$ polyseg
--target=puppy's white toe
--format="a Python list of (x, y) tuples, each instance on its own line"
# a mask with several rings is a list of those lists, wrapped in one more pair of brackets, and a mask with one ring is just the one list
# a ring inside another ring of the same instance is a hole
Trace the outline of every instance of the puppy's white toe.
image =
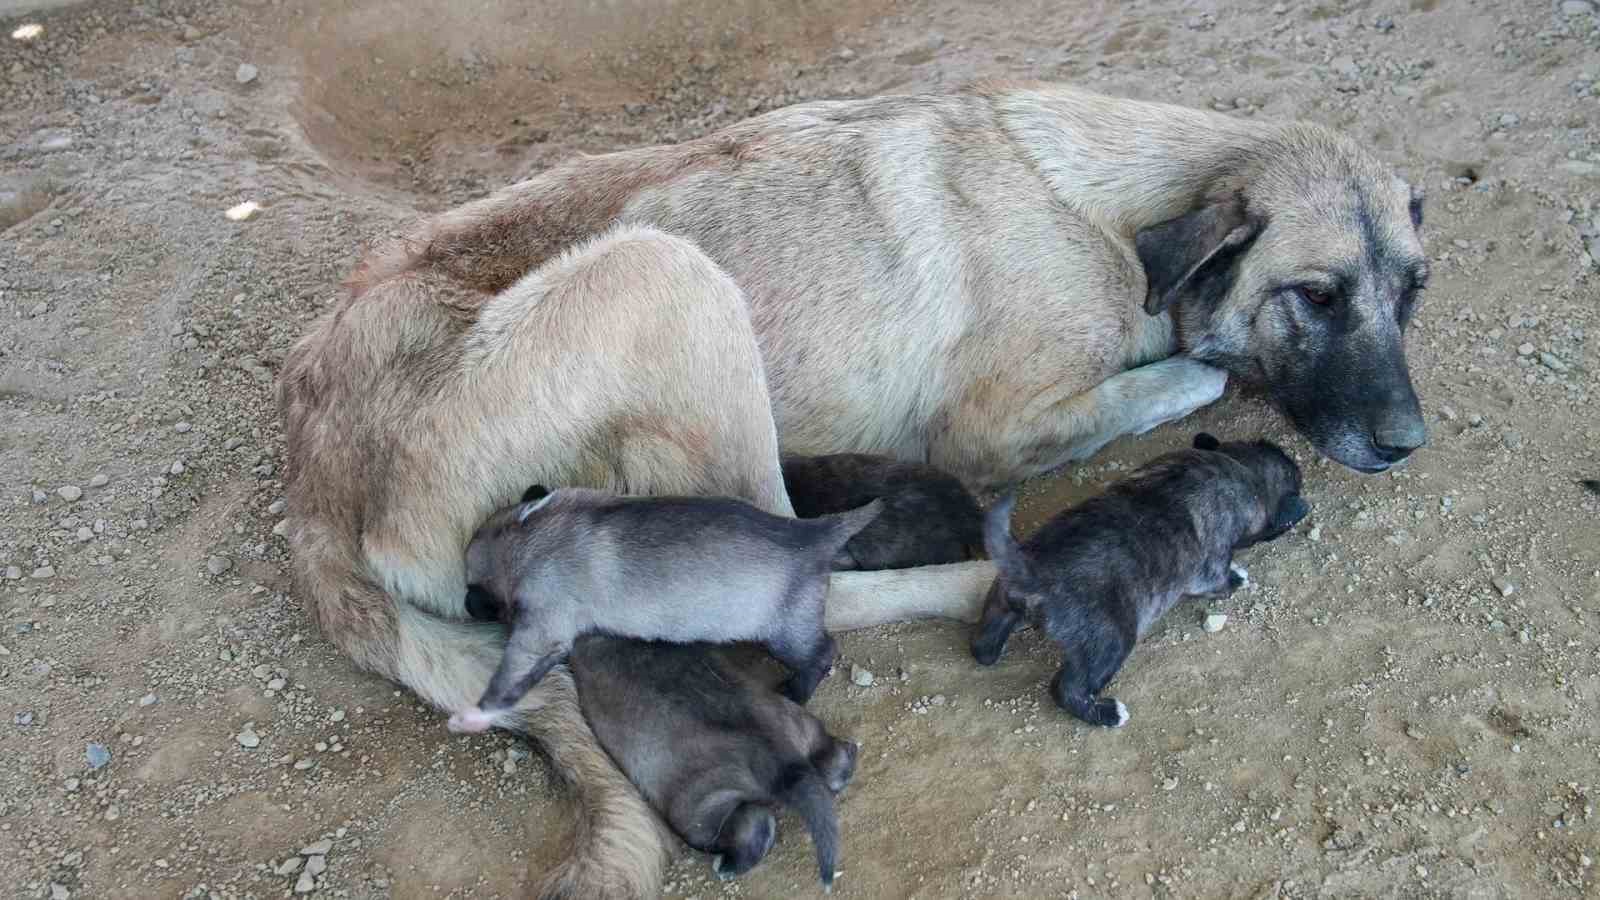
[(1118, 700), (1114, 700), (1117, 716), (1117, 721), (1110, 727), (1119, 728), (1125, 725), (1130, 719), (1130, 714), (1128, 709), (1122, 701)]

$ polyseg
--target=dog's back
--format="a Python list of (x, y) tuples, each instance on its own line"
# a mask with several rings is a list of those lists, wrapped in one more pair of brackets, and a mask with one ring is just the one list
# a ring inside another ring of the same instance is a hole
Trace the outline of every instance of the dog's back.
[(851, 510), (875, 499), (884, 500), (883, 512), (848, 542), (835, 564), (836, 568), (891, 569), (959, 562), (975, 557), (982, 545), (982, 513), (977, 501), (956, 477), (931, 465), (907, 462), (870, 454), (843, 453), (821, 456), (785, 455), (781, 460), (784, 483), (797, 516), (814, 517)]
[(601, 744), (651, 803), (690, 846), (722, 855), (743, 854), (748, 858), (731, 863), (735, 875), (764, 857), (773, 837), (759, 809), (778, 800), (795, 807), (812, 833), (823, 883), (830, 884), (837, 864), (838, 830), (831, 797), (854, 770), (854, 748), (829, 736), (820, 721), (743, 670), (726, 663), (719, 649), (707, 645), (633, 641), (594, 635), (577, 641), (569, 660), (583, 710)]

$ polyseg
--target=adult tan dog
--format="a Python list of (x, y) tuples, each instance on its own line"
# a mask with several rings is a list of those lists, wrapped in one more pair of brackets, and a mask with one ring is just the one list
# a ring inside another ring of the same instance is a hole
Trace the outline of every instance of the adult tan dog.
[[(431, 219), (367, 256), (351, 280), (351, 293), (291, 351), (279, 386), (290, 464), (290, 537), (300, 589), (325, 634), (363, 666), (403, 684), (447, 712), (472, 704), (488, 680), (504, 640), (502, 628), (466, 619), (462, 551), (476, 524), (531, 483), (585, 485), (625, 492), (732, 494), (789, 515), (777, 454), (865, 451), (936, 463), (978, 486), (1004, 484), (1090, 455), (1109, 441), (1182, 416), (1220, 397), (1227, 373), (1261, 386), (1324, 454), (1358, 470), (1381, 471), (1423, 443), (1426, 435), (1402, 351), (1402, 332), (1426, 273), (1419, 237), (1421, 197), (1350, 140), (1313, 125), (1263, 123), (1045, 85), (983, 84), (948, 93), (807, 104), (776, 111), (687, 143), (581, 158)], [(650, 813), (593, 740), (559, 668), (522, 702), (523, 722), (581, 793), (576, 852), (535, 888), (542, 897), (636, 897), (657, 893), (664, 845)], [(928, 615), (974, 620), (994, 568), (981, 562), (834, 576), (826, 624), (832, 631)]]

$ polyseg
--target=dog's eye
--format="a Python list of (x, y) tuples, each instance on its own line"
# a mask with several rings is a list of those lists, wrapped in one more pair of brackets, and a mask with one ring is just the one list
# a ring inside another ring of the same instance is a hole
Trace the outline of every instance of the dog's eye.
[(1327, 291), (1311, 286), (1302, 286), (1297, 289), (1299, 296), (1307, 302), (1317, 306), (1328, 306), (1334, 301), (1334, 295)]

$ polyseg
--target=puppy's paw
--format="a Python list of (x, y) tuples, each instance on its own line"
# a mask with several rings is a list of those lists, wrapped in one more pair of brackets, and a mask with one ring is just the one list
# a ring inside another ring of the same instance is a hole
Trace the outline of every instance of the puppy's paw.
[(1230, 564), (1229, 577), (1229, 585), (1230, 589), (1237, 590), (1245, 587), (1249, 585), (1249, 575), (1246, 569), (1236, 564)]
[(1094, 708), (1096, 724), (1110, 728), (1119, 728), (1125, 725), (1130, 719), (1130, 714), (1127, 708), (1120, 700), (1110, 699), (1103, 699), (1096, 702)]
[(496, 717), (475, 706), (458, 711), (450, 717), (447, 723), (447, 728), (453, 733), (482, 733), (492, 727)]

